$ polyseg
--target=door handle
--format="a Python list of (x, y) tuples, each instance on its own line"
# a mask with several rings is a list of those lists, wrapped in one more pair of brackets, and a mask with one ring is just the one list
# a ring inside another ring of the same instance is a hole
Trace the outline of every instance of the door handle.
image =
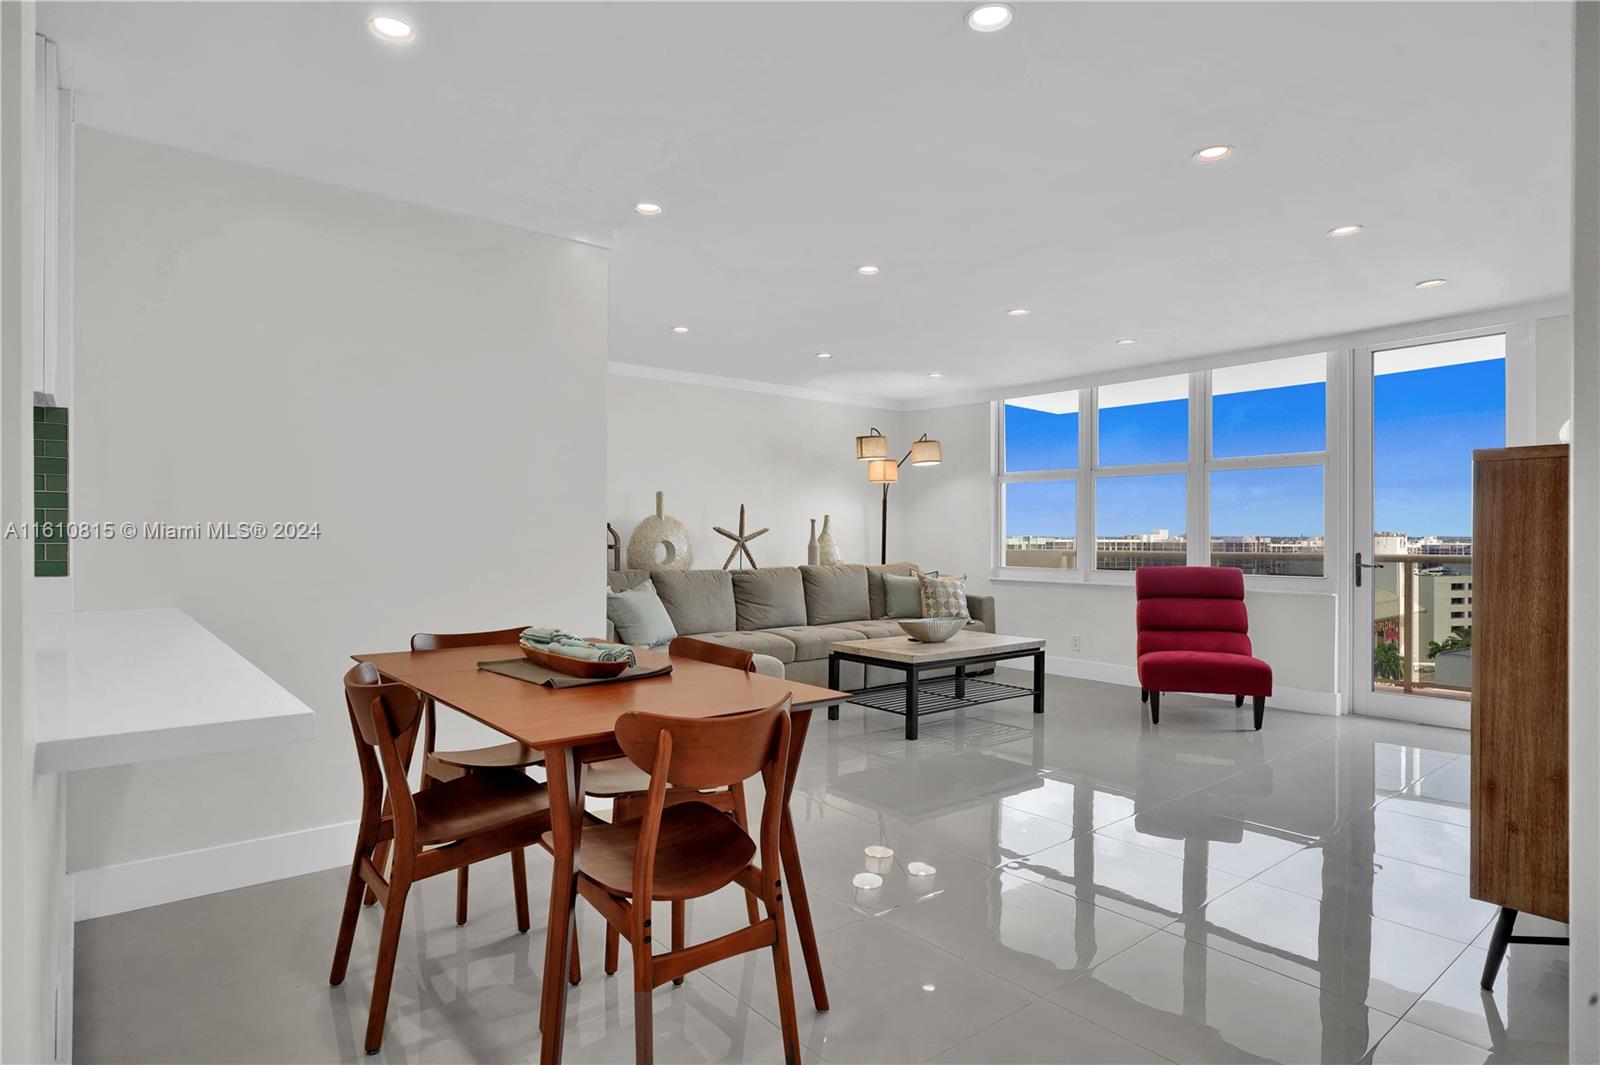
[(1371, 564), (1362, 562), (1363, 556), (1361, 552), (1355, 553), (1355, 584), (1358, 588), (1362, 586), (1362, 569), (1378, 569), (1385, 568), (1385, 564)]

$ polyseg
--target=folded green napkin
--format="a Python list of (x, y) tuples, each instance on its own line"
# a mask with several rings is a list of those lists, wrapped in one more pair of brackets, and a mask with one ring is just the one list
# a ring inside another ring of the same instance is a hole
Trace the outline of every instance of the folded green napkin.
[(626, 661), (630, 666), (637, 665), (637, 658), (631, 646), (620, 644), (599, 642), (592, 643), (558, 629), (529, 627), (520, 634), (520, 641), (527, 646), (581, 660), (608, 662)]

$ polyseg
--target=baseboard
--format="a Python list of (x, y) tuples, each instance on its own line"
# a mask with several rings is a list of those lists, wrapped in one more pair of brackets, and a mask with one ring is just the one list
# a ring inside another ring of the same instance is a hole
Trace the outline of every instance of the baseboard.
[[(1139, 684), (1135, 667), (1128, 665), (1046, 655), (1046, 672), (1050, 674), (1138, 688)], [(1275, 686), (1274, 693), (1268, 700), (1268, 707), (1322, 715), (1337, 715), (1343, 713), (1342, 693)], [(1231, 700), (1231, 696), (1202, 693), (1193, 693), (1205, 699)]]
[(351, 821), (71, 873), (68, 878), (74, 920), (85, 920), (348, 865), (355, 845), (356, 823)]

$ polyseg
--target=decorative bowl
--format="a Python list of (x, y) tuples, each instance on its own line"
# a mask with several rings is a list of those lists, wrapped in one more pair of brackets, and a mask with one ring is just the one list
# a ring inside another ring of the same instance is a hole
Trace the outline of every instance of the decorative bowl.
[(967, 626), (967, 618), (922, 618), (901, 620), (898, 625), (914, 640), (927, 643), (938, 643), (946, 641)]
[(535, 664), (554, 671), (586, 679), (606, 678), (618, 676), (629, 667), (628, 661), (603, 662), (577, 658), (550, 652), (524, 644), (519, 644), (525, 657)]

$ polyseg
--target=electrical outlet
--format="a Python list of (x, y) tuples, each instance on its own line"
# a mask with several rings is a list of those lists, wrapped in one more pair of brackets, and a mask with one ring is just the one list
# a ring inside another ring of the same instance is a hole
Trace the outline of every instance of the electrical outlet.
[(1081, 652), (1081, 636), (1078, 634), (1070, 634), (1070, 648), (1072, 652), (1077, 653)]

